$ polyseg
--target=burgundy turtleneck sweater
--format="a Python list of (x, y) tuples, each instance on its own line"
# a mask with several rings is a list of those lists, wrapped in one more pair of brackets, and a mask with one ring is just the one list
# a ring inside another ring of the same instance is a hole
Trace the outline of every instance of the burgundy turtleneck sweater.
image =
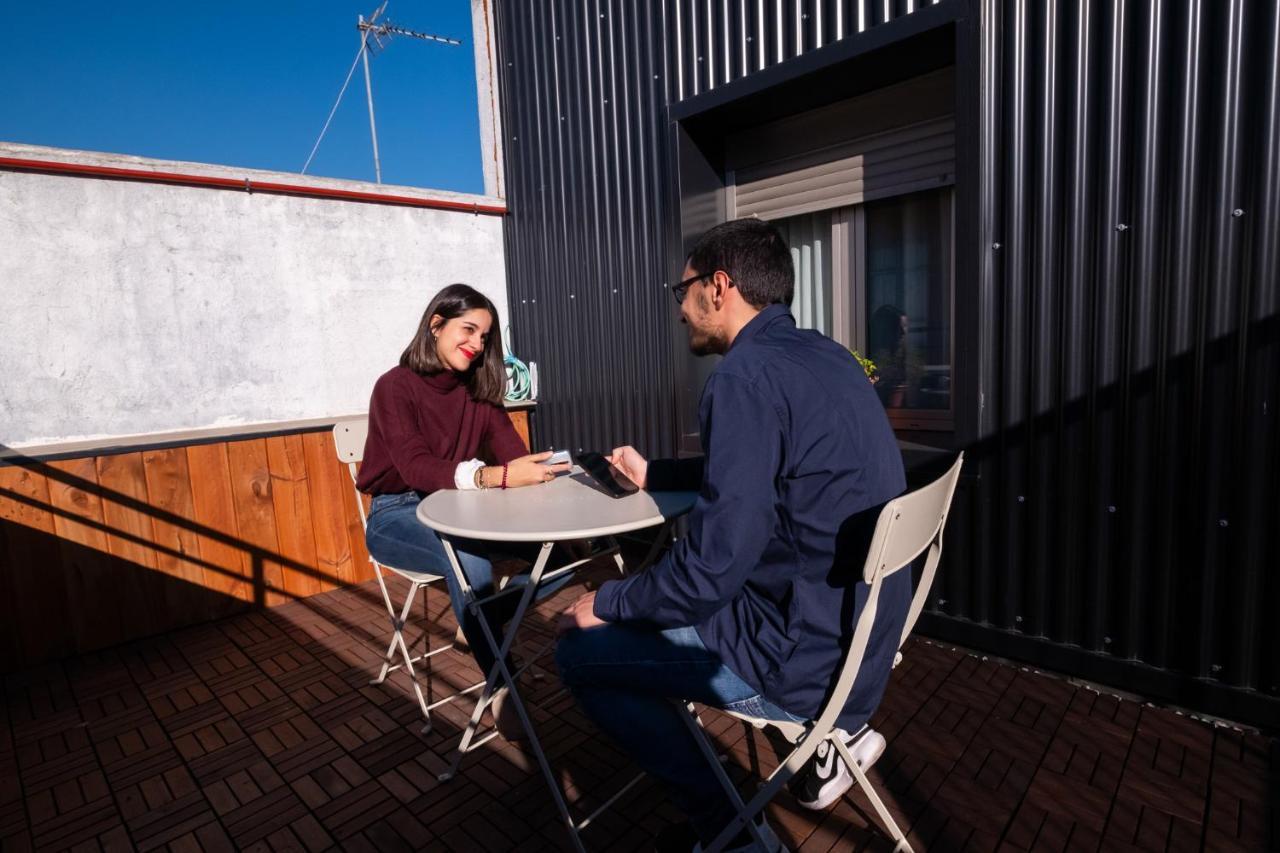
[(372, 495), (401, 493), (413, 490), (425, 493), (455, 487), (454, 473), (459, 463), (478, 457), (502, 465), (528, 452), (502, 406), (474, 400), (455, 372), (449, 370), (425, 377), (399, 365), (377, 379), (370, 402), (369, 430), (357, 483), (359, 490)]

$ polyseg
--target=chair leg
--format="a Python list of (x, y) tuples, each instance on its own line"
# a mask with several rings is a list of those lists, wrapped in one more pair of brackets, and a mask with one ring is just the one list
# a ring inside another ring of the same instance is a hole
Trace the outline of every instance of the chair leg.
[(412, 585), (401, 616), (400, 624), (395, 633), (395, 638), (398, 642), (403, 656), (404, 666), (409, 675), (413, 689), (425, 721), (424, 725), (421, 730), (421, 734), (427, 734), (431, 731), (432, 725), (429, 707), (421, 689), (413, 663), (413, 659), (403, 635), (402, 627), (406, 620), (420, 585), (416, 583)]
[[(383, 683), (390, 671), (403, 666), (409, 675), (413, 689), (425, 721), (422, 731), (423, 735), (429, 733), (432, 727), (429, 705), (424, 696), (413, 666), (414, 660), (403, 634), (403, 629), (406, 624), (418, 591), (427, 584), (410, 581), (410, 586), (399, 615), (395, 613), (381, 569), (375, 564), (376, 573), (392, 625), (393, 633), (378, 677), (369, 682), (374, 685)], [(391, 664), (398, 646), (404, 663), (395, 665)]]
[[(392, 661), (397, 643), (397, 638), (401, 631), (403, 620), (398, 620), (380, 566), (375, 562), (375, 574), (378, 581), (386, 609), (393, 628), (392, 636), (384, 656), (383, 663), (379, 675), (369, 683), (376, 686), (384, 682), (392, 666)], [(411, 586), (410, 595), (407, 601), (411, 602), (415, 588)]]
[[(681, 716), (707, 761), (712, 767), (723, 789), (738, 813), (706, 849), (706, 853), (720, 853), (745, 825), (757, 844), (764, 848), (765, 842), (754, 822), (754, 816), (765, 806), (776, 790), (770, 791), (768, 798), (754, 797), (750, 805), (744, 805), (742, 798), (726, 772), (719, 757), (690, 705), (686, 703), (677, 703), (683, 712)], [(763, 792), (772, 786), (767, 785)]]
[(905, 851), (912, 853), (912, 849), (904, 834), (886, 807), (863, 770), (854, 759), (840, 737), (836, 736), (830, 739), (857, 782), (867, 796), (873, 807), (889, 831), (895, 843), (894, 851)]

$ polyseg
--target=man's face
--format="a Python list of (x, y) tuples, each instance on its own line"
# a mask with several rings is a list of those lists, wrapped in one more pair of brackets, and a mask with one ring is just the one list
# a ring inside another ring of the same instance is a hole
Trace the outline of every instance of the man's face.
[[(720, 354), (726, 351), (725, 337), (720, 321), (718, 312), (711, 297), (713, 279), (709, 276), (691, 284), (680, 307), (681, 319), (688, 327), (690, 349), (696, 355)], [(687, 264), (682, 275), (682, 279), (689, 279), (700, 273)]]

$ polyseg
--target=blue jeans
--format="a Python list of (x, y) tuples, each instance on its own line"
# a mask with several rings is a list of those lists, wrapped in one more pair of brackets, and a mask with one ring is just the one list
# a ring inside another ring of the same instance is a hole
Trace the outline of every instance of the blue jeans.
[(570, 631), (561, 637), (555, 654), (561, 678), (596, 725), (615, 740), (643, 770), (661, 781), (675, 805), (688, 816), (704, 843), (710, 843), (736, 812), (671, 699), (687, 700), (763, 718), (802, 721), (768, 701), (706, 648), (694, 627), (661, 630), (636, 623), (614, 623), (590, 629)]
[[(496, 662), (477, 619), (466, 607), (461, 590), (438, 534), (417, 519), (416, 509), (423, 496), (416, 492), (374, 496), (366, 526), (366, 543), (370, 554), (381, 563), (401, 569), (442, 575), (445, 579), (454, 613), (478, 665), (486, 675)], [(483, 599), (495, 592), (491, 557), (518, 557), (532, 562), (537, 556), (540, 545), (517, 543), (488, 543), (476, 540), (453, 538), (452, 542), (460, 566), (477, 599)], [(513, 593), (481, 607), (484, 617), (498, 644), (502, 642), (504, 625), (515, 614), (521, 595)], [(538, 598), (549, 596), (571, 579), (566, 575), (538, 590)], [(528, 583), (529, 573), (524, 573), (510, 578), (508, 586)], [(556, 567), (554, 552), (548, 560), (547, 572)]]

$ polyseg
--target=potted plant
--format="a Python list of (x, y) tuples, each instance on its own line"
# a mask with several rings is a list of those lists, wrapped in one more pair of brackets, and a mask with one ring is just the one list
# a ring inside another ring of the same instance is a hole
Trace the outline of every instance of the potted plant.
[(874, 361), (864, 356), (857, 349), (851, 349), (850, 352), (862, 368), (871, 384), (875, 385), (879, 380), (878, 369)]

